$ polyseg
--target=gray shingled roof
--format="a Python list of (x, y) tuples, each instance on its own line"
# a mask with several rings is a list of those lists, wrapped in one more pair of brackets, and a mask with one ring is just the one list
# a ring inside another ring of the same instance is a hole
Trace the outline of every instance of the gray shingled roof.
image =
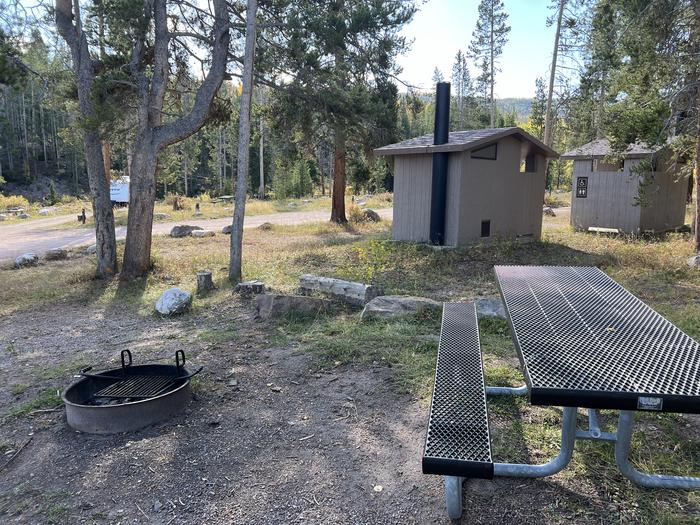
[(493, 142), (509, 135), (515, 135), (522, 140), (527, 140), (536, 146), (544, 156), (558, 158), (558, 153), (534, 137), (518, 127), (510, 127), (506, 128), (494, 128), (449, 132), (449, 143), (441, 145), (433, 145), (433, 134), (425, 135), (375, 149), (375, 154), (388, 156), (395, 155), (426, 153), (433, 153), (470, 150)]
[[(603, 138), (592, 141), (561, 155), (561, 160), (585, 160), (595, 158), (603, 158), (613, 153), (610, 143), (608, 139)], [(650, 147), (644, 143), (640, 142), (638, 143), (630, 144), (627, 149), (622, 155), (623, 158), (642, 158), (658, 151), (662, 148), (661, 146), (655, 147)]]

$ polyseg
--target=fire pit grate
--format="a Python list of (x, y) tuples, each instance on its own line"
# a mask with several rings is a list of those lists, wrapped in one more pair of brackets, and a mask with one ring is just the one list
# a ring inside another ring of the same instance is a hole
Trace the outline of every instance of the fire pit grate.
[(131, 398), (132, 399), (142, 399), (154, 397), (168, 390), (179, 381), (178, 377), (169, 376), (147, 375), (130, 377), (112, 384), (96, 392), (93, 397), (98, 398), (121, 399)]

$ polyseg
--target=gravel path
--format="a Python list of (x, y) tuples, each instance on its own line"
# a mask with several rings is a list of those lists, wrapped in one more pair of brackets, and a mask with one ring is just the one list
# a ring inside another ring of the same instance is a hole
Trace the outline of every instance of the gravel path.
[[(55, 228), (62, 224), (75, 220), (74, 215), (43, 219), (39, 219), (24, 223), (0, 226), (0, 261), (13, 258), (24, 253), (33, 252), (40, 255), (51, 249), (58, 248), (68, 248), (95, 243), (94, 229), (81, 228)], [(246, 216), (244, 224), (245, 228), (255, 227), (266, 222), (283, 225), (292, 225), (327, 220), (330, 212), (324, 209), (314, 211), (286, 212), (263, 215)], [(153, 234), (167, 234), (175, 225), (184, 223), (210, 229), (218, 230), (231, 223), (231, 218), (157, 222), (153, 226)], [(391, 219), (394, 208), (376, 210), (382, 218)], [(117, 240), (125, 239), (127, 226), (117, 226), (116, 230)]]

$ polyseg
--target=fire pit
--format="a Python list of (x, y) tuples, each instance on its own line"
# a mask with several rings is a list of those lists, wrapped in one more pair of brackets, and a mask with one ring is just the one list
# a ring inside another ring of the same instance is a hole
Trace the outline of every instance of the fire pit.
[(175, 355), (175, 365), (152, 364), (142, 365), (132, 365), (132, 357), (129, 350), (123, 350), (121, 354), (122, 367), (92, 374), (88, 373), (92, 367), (80, 370), (80, 379), (71, 385), (64, 391), (62, 398), (65, 404), (68, 425), (75, 430), (88, 433), (105, 434), (132, 431), (164, 420), (183, 410), (191, 398), (190, 378), (199, 373), (202, 367), (190, 374), (185, 367), (185, 353), (179, 349)]

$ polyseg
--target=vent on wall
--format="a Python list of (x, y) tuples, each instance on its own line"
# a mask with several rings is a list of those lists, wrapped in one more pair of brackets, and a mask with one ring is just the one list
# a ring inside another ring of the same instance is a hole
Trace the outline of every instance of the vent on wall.
[(490, 237), (490, 220), (485, 220), (481, 222), (481, 237)]

